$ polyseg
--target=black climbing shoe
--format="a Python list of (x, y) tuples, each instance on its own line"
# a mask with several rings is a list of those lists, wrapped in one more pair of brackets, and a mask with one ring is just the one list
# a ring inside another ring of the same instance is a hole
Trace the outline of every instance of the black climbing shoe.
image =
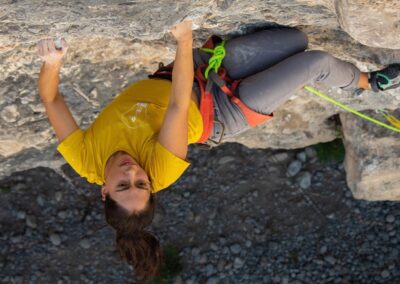
[(400, 86), (400, 64), (394, 64), (390, 65), (384, 69), (379, 71), (371, 72), (369, 75), (369, 82), (373, 91), (378, 92), (396, 88)]

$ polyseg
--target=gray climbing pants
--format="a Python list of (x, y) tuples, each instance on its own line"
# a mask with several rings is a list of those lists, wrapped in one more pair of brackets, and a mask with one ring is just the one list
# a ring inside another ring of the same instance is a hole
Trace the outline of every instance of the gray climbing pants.
[[(306, 84), (313, 82), (321, 82), (334, 87), (339, 87), (345, 90), (352, 90), (356, 88), (359, 80), (360, 72), (353, 64), (338, 59), (323, 51), (305, 51), (308, 44), (307, 36), (298, 30), (289, 28), (272, 28), (266, 30), (228, 40), (225, 44), (226, 55), (222, 63), (228, 74), (233, 79), (242, 79), (238, 87), (236, 95), (249, 107), (258, 113), (270, 114), (285, 102), (292, 95)], [(224, 124), (224, 132), (223, 139), (240, 133), (250, 128), (240, 110), (222, 91), (216, 87), (213, 89), (215, 118)], [(199, 64), (207, 63), (211, 55), (196, 48), (194, 53), (195, 69)], [(211, 139), (218, 140), (222, 132), (222, 127), (220, 123), (214, 123)], [(194, 83), (194, 90), (199, 95), (198, 85)]]

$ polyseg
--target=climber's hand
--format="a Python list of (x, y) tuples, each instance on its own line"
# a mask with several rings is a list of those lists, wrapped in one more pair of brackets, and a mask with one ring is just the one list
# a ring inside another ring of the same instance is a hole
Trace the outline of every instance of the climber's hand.
[(184, 21), (174, 26), (169, 30), (178, 42), (188, 41), (192, 41), (192, 21), (190, 20), (184, 20)]
[(39, 95), (40, 95), (50, 122), (53, 127), (60, 142), (62, 141), (76, 130), (78, 129), (78, 126), (59, 91), (59, 73), (63, 56), (67, 53), (68, 46), (64, 38), (60, 40), (62, 41), (57, 44), (60, 48), (56, 50), (56, 43), (51, 39), (43, 39), (38, 42), (38, 54), (44, 61), (39, 75), (38, 84)]
[(49, 64), (60, 64), (62, 63), (62, 59), (65, 55), (68, 49), (68, 45), (65, 39), (63, 37), (59, 43), (59, 49), (56, 48), (56, 45), (53, 39), (42, 39), (37, 43), (39, 57), (45, 62)]

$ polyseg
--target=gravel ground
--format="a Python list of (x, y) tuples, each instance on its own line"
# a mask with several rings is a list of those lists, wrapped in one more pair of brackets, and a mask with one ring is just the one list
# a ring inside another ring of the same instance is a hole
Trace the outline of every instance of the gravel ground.
[[(192, 147), (190, 153), (191, 167), (176, 184), (158, 194), (160, 204), (153, 227), (163, 245), (177, 247), (183, 268), (178, 275), (158, 283), (395, 283), (400, 283), (400, 204), (395, 202), (371, 202), (355, 200), (346, 185), (343, 164), (339, 162), (320, 163), (313, 148), (288, 151), (249, 149), (238, 144), (225, 144), (208, 152)], [(105, 225), (99, 189), (77, 177), (66, 164), (61, 175), (50, 169), (42, 168), (16, 173), (0, 182), (1, 197), (0, 278), (1, 283), (133, 283), (132, 270), (118, 258), (113, 246), (113, 230)]]

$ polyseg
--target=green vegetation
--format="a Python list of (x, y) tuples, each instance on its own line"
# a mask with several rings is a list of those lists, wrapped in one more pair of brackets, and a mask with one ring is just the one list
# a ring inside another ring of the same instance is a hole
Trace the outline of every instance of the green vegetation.
[(320, 161), (325, 163), (334, 162), (342, 162), (344, 159), (345, 154), (345, 150), (344, 145), (342, 139), (335, 139), (335, 140), (325, 143), (321, 143), (314, 145), (314, 147), (317, 152), (317, 156)]
[(179, 254), (179, 249), (171, 245), (167, 245), (163, 247), (164, 262), (160, 272), (160, 276), (153, 280), (152, 284), (166, 284), (173, 283), (173, 280), (175, 276), (179, 275), (183, 268)]

